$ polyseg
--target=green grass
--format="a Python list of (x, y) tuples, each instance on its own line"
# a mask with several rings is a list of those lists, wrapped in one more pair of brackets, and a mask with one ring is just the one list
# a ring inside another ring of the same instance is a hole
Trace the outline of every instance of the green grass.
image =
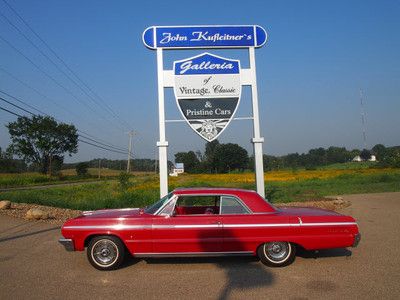
[(337, 163), (319, 167), (317, 167), (317, 169), (322, 170), (346, 170), (351, 169), (355, 170), (359, 169), (376, 168), (378, 163), (379, 162), (374, 162), (367, 161), (363, 162), (355, 162)]
[[(74, 182), (95, 181), (99, 178), (91, 175), (85, 176), (70, 175), (54, 176), (50, 177), (50, 176), (37, 173), (32, 173), (10, 174), (0, 174), (0, 188), (8, 188), (28, 186), (43, 185), (48, 185), (62, 183)], [(115, 176), (102, 176), (101, 180), (115, 179)]]
[[(0, 200), (6, 199), (15, 202), (29, 203), (83, 210), (88, 210), (106, 208), (133, 207), (143, 207), (156, 201), (159, 197), (159, 192), (156, 183), (158, 178), (152, 175), (141, 178), (136, 177), (131, 180), (131, 188), (122, 192), (117, 182), (101, 182), (92, 184), (64, 187), (51, 188), (42, 190), (29, 190), (6, 192), (1, 193)], [(266, 182), (267, 192), (273, 202), (284, 202), (314, 200), (329, 195), (364, 193), (379, 192), (400, 191), (400, 171), (391, 173), (366, 175), (362, 174), (346, 174), (326, 179), (314, 179), (287, 181)], [(217, 186), (213, 180), (199, 182), (192, 179), (183, 183), (178, 186)], [(239, 183), (231, 184), (227, 182), (225, 186), (254, 189), (254, 183)], [(150, 187), (139, 189), (133, 188), (144, 183), (151, 183)], [(170, 190), (176, 187), (171, 185)]]
[(396, 173), (394, 174), (364, 175), (360, 174), (350, 174), (340, 175), (336, 177), (327, 179), (313, 179), (288, 182), (276, 182), (266, 183), (267, 187), (267, 191), (273, 191), (272, 202), (281, 202), (304, 201), (308, 200), (319, 199), (325, 196), (336, 195), (366, 193), (391, 192), (400, 191), (400, 174)]

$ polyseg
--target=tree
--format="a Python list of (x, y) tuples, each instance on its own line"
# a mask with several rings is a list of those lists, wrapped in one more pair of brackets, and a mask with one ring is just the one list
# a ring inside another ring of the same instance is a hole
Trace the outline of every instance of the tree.
[(365, 149), (363, 149), (360, 154), (361, 159), (367, 161), (365, 160), (369, 160), (371, 157), (371, 152), (369, 150)]
[(191, 173), (196, 172), (200, 164), (200, 162), (198, 158), (194, 152), (192, 151), (188, 151), (190, 152), (179, 152), (175, 154), (175, 162), (178, 163), (183, 163), (184, 165), (185, 172)]
[(18, 173), (26, 171), (27, 167), (24, 161), (20, 160), (13, 159), (12, 155), (10, 153), (2, 151), (1, 146), (0, 148), (0, 173)]
[(51, 174), (52, 160), (57, 157), (58, 161), (67, 152), (70, 156), (78, 151), (78, 136), (76, 126), (63, 123), (59, 123), (49, 116), (34, 116), (30, 118), (24, 116), (18, 118), (16, 122), (11, 122), (6, 125), (9, 131), (11, 138), (11, 143), (10, 148), (12, 153), (20, 157), (28, 163), (33, 163), (39, 165), (42, 173), (46, 174), (50, 169), (50, 176)]
[(88, 174), (88, 170), (89, 164), (86, 162), (81, 162), (77, 164), (75, 168), (76, 170), (77, 175), (80, 176), (84, 176)]
[(218, 140), (214, 140), (214, 141), (206, 143), (204, 157), (204, 161), (206, 165), (206, 168), (210, 170), (212, 172), (216, 170), (215, 155), (216, 148), (217, 149), (220, 145), (220, 144)]
[(388, 151), (386, 147), (382, 144), (376, 144), (372, 149), (372, 153), (376, 156), (377, 160), (383, 160), (386, 155)]
[(227, 172), (231, 171), (235, 169), (243, 171), (248, 165), (249, 158), (246, 150), (237, 144), (227, 143), (229, 144), (221, 144), (215, 149), (214, 158), (215, 164), (218, 172)]
[(350, 154), (346, 149), (345, 147), (336, 147), (332, 146), (328, 148), (326, 152), (328, 165), (329, 164), (340, 163), (342, 163), (346, 162), (352, 159), (351, 155)]

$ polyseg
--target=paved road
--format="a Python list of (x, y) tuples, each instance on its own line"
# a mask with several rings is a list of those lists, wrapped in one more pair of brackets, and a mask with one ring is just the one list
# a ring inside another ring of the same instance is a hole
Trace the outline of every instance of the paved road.
[(120, 299), (144, 298), (157, 299), (173, 298), (186, 299), (261, 299), (276, 297), (283, 299), (398, 299), (400, 294), (400, 217), (400, 192), (379, 194), (345, 196), (353, 204), (343, 211), (352, 215), (359, 221), (363, 238), (358, 248), (351, 249), (352, 253), (343, 249), (339, 250), (322, 251), (316, 259), (309, 253), (297, 258), (294, 264), (286, 268), (272, 269), (264, 266), (254, 258), (203, 258), (131, 260), (120, 270), (109, 272), (101, 272), (92, 268), (86, 260), (85, 252), (67, 253), (57, 242), (60, 229), (49, 224), (28, 222), (0, 215), (0, 299), (88, 299), (99, 298)]

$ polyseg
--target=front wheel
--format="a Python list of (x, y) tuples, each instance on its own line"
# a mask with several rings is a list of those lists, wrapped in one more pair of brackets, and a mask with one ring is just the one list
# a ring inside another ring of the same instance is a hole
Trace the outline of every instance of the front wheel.
[(280, 242), (274, 241), (276, 242), (270, 242), (262, 244), (257, 250), (257, 254), (261, 261), (266, 265), (272, 267), (280, 267), (285, 266), (290, 264), (294, 261), (295, 257), (295, 253), (296, 249), (295, 246), (288, 242)]
[(112, 236), (97, 236), (91, 240), (88, 246), (87, 251), (87, 256), (89, 261), (96, 269), (101, 270), (110, 270), (117, 269), (121, 264), (124, 258), (125, 252), (125, 248), (123, 244), (119, 238)]

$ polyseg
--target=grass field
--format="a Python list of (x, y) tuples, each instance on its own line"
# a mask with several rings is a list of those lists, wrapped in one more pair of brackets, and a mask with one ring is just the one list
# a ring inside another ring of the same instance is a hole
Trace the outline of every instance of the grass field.
[[(42, 185), (46, 185), (60, 183), (76, 182), (85, 181), (105, 180), (114, 179), (122, 172), (118, 170), (114, 170), (103, 168), (100, 172), (100, 180), (99, 177), (99, 170), (96, 168), (88, 168), (88, 176), (77, 176), (75, 169), (70, 169), (62, 170), (59, 176), (49, 176), (34, 172), (23, 173), (19, 174), (11, 173), (0, 173), (0, 188), (7, 188), (27, 186)], [(131, 174), (135, 176), (142, 176), (148, 174), (147, 172), (132, 172)]]
[[(272, 202), (284, 202), (314, 200), (330, 195), (377, 192), (400, 191), (400, 169), (349, 168), (333, 169), (329, 168), (314, 170), (281, 171), (267, 172), (265, 176), (267, 196)], [(0, 200), (7, 199), (15, 202), (34, 203), (45, 205), (76, 209), (87, 210), (103, 208), (132, 207), (141, 207), (152, 203), (159, 198), (158, 183), (158, 176), (151, 174), (137, 174), (131, 178), (127, 189), (122, 190), (117, 180), (107, 181), (83, 185), (50, 188), (45, 190), (29, 190), (4, 192), (0, 194)], [(177, 177), (170, 177), (169, 190), (179, 187), (197, 187), (201, 186), (224, 187), (233, 187), (251, 189), (255, 189), (253, 173), (242, 173), (238, 174), (184, 174)]]

